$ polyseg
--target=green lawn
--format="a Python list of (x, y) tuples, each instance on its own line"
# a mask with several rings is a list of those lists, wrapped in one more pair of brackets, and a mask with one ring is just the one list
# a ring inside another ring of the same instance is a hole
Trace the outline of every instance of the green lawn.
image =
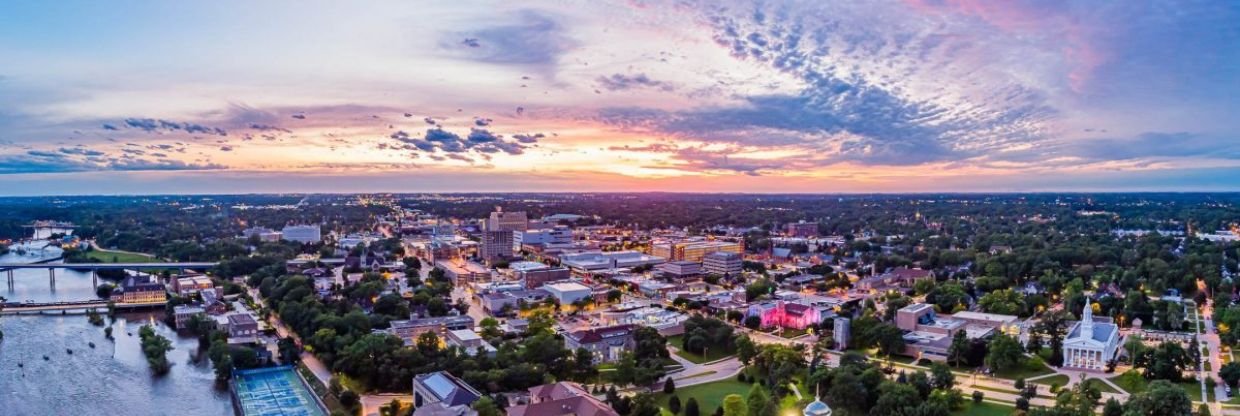
[(1087, 378), (1085, 383), (1101, 392), (1106, 393), (1121, 393), (1112, 387), (1108, 384), (1098, 379), (1094, 378)]
[[(1143, 392), (1148, 388), (1148, 381), (1144, 379), (1140, 373), (1133, 369), (1118, 376), (1110, 378), (1111, 381), (1131, 394)], [(1191, 400), (1201, 402), (1201, 384), (1196, 380), (1189, 380), (1177, 384), (1183, 389)], [(1213, 392), (1209, 391), (1207, 399), (1213, 399)]]
[[(714, 382), (685, 387), (678, 387), (673, 394), (678, 396), (683, 406), (691, 397), (697, 400), (702, 414), (710, 414), (720, 407), (725, 396), (732, 394), (738, 394), (743, 397), (747, 395), (751, 387), (750, 383), (742, 383), (732, 378)], [(665, 409), (670, 396), (659, 392), (658, 404)]]
[(95, 250), (90, 250), (85, 252), (86, 257), (98, 260), (105, 263), (151, 263), (161, 261), (153, 256), (138, 253), (116, 252), (99, 250)]
[(1108, 378), (1112, 382), (1129, 393), (1133, 394), (1145, 391), (1148, 385), (1148, 383), (1137, 370), (1130, 370), (1115, 377)]
[(1030, 379), (1030, 378), (1054, 373), (1054, 370), (1048, 367), (1040, 356), (1035, 356), (1026, 359), (1020, 366), (1010, 369), (1006, 369), (995, 374), (996, 377), (1001, 378), (1014, 380), (1020, 378)]
[(1053, 384), (1062, 387), (1068, 384), (1071, 381), (1067, 375), (1060, 374), (1058, 375), (1041, 378), (1034, 380), (1028, 380), (1029, 383), (1032, 383), (1046, 385), (1048, 386)]
[(732, 355), (723, 350), (712, 350), (708, 348), (705, 356), (685, 351), (681, 347), (683, 344), (683, 335), (678, 335), (667, 338), (668, 344), (677, 348), (677, 355), (691, 362), (698, 364), (715, 361), (721, 359), (726, 358)]
[(984, 401), (980, 404), (976, 404), (969, 400), (963, 409), (952, 412), (952, 416), (1006, 416), (1014, 414), (1015, 408), (1003, 405)]
[[(732, 378), (724, 380), (684, 387), (678, 387), (674, 393), (679, 398), (683, 407), (690, 397), (697, 399), (702, 414), (710, 414), (721, 405), (724, 398), (730, 394), (738, 394), (743, 397), (747, 397), (752, 385), (748, 383), (742, 383)], [(805, 405), (814, 400), (811, 394), (806, 392), (804, 386), (797, 382), (796, 387), (802, 394), (803, 400), (797, 402), (795, 394), (789, 394), (780, 400), (780, 408), (784, 411), (801, 409)], [(664, 394), (660, 391), (658, 395), (658, 403), (667, 415), (666, 406), (671, 396)]]

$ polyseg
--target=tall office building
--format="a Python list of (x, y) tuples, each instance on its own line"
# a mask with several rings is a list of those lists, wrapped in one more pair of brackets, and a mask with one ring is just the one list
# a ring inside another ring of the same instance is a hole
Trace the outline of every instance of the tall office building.
[(501, 207), (496, 207), (496, 211), (491, 213), (485, 224), (485, 228), (482, 232), (482, 241), (479, 254), (482, 259), (488, 262), (513, 256), (514, 251), (514, 232), (527, 230), (529, 222), (526, 213), (522, 211), (514, 212), (503, 212)]
[(835, 344), (835, 349), (841, 351), (846, 350), (850, 339), (850, 319), (843, 317), (838, 317), (834, 319), (833, 336), (833, 340)]
[(479, 256), (485, 261), (490, 262), (501, 259), (510, 257), (514, 254), (513, 245), (513, 231), (495, 231), (487, 230), (482, 232), (482, 239), (479, 250)]
[(503, 212), (501, 207), (496, 207), (496, 211), (491, 213), (486, 223), (486, 229), (490, 231), (523, 231), (528, 229), (528, 217), (524, 211), (510, 212)]
[(732, 276), (739, 275), (743, 268), (743, 260), (741, 255), (736, 253), (721, 251), (717, 251), (708, 254), (703, 257), (703, 268), (705, 272), (725, 276)]

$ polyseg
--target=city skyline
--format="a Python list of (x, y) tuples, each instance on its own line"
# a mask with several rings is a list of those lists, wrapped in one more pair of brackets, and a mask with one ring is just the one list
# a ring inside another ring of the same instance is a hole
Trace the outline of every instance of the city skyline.
[(633, 2), (425, 4), (371, 3), (364, 7), (330, 2), (171, 4), (137, 2), (6, 5), (0, 20), (0, 55), (10, 58), (0, 72), (0, 183), (6, 195), (188, 193), (348, 192), (639, 191), (845, 193), (1040, 191), (1240, 191), (1240, 122), (1230, 116), (1240, 85), (1240, 5), (1223, 2), (1015, 2), (1002, 5), (968, 0), (853, 2)]

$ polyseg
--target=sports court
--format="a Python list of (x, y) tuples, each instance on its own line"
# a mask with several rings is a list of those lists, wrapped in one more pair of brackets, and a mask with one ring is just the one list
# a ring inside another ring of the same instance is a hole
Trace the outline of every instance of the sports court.
[(326, 412), (296, 373), (290, 366), (235, 371), (233, 379), (235, 398), (243, 416), (326, 416)]

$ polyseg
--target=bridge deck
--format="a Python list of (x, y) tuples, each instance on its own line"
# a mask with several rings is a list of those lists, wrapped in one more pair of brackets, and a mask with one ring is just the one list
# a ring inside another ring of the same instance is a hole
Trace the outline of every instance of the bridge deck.
[(140, 269), (163, 268), (207, 268), (212, 267), (218, 264), (217, 262), (162, 262), (158, 263), (36, 263), (0, 263), (0, 270), (13, 269), (46, 269), (53, 268), (64, 269), (68, 268), (79, 269)]

